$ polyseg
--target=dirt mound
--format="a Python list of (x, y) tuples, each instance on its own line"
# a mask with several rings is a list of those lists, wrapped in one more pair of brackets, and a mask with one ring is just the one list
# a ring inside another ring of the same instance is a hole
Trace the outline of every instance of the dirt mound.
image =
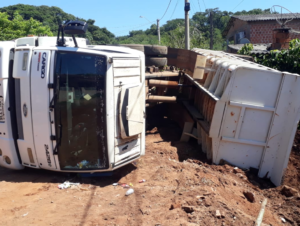
[[(146, 142), (146, 155), (134, 163), (118, 169), (112, 177), (79, 178), (72, 174), (64, 174), (39, 170), (27, 169), (23, 171), (11, 171), (0, 167), (0, 205), (2, 216), (1, 225), (127, 225), (253, 225), (258, 215), (263, 200), (267, 197), (268, 201), (263, 221), (264, 225), (281, 225), (284, 220), (286, 225), (300, 225), (300, 198), (295, 196), (287, 197), (282, 194), (282, 186), (276, 188), (269, 181), (258, 178), (255, 171), (245, 171), (229, 165), (212, 165), (208, 163), (196, 142), (182, 143), (177, 141), (180, 137), (180, 130), (175, 123), (165, 118), (156, 125), (148, 128)], [(283, 184), (299, 190), (299, 153), (298, 144), (296, 142)], [(81, 183), (81, 188), (60, 190), (56, 187), (67, 180)], [(121, 186), (112, 186), (116, 182), (120, 183), (133, 184), (134, 193), (125, 197), (126, 190)], [(245, 196), (245, 192), (251, 193), (256, 200), (251, 203)], [(143, 179), (147, 181), (143, 183), (138, 182)]]

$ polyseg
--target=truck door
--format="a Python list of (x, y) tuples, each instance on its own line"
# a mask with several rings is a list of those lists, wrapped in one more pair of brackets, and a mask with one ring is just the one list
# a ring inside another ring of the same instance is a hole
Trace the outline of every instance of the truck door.
[(49, 169), (57, 169), (57, 168), (53, 153), (52, 140), (51, 141), (53, 118), (53, 110), (52, 112), (49, 105), (50, 101), (50, 89), (47, 87), (50, 82), (50, 72), (54, 60), (51, 61), (51, 50), (35, 50), (32, 57), (31, 74), (31, 90), (32, 112), (32, 121), (36, 153), (40, 168)]
[(119, 165), (127, 161), (140, 155), (142, 150), (141, 138), (144, 128), (145, 99), (144, 94), (145, 93), (141, 71), (141, 60), (138, 58), (118, 58), (113, 60), (114, 85), (115, 111), (115, 165)]
[(33, 54), (33, 47), (25, 46), (27, 47), (20, 47), (16, 48), (15, 52), (15, 56), (13, 72), (13, 76), (15, 79), (15, 92), (16, 110), (16, 114), (18, 129), (18, 139), (17, 141), (22, 162), (23, 165), (30, 167), (38, 168), (39, 167), (35, 149), (33, 133), (32, 120), (31, 96), (30, 89), (31, 86), (30, 81), (31, 61)]

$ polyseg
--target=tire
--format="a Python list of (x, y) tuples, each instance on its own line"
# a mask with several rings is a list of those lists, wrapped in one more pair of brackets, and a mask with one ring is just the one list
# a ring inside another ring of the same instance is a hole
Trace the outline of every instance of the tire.
[(150, 45), (145, 45), (144, 47), (145, 55), (148, 56), (154, 56), (163, 55), (167, 55), (168, 51), (168, 47), (166, 46)]
[(167, 65), (167, 58), (165, 57), (147, 57), (146, 55), (145, 62), (146, 66), (153, 66), (153, 65), (157, 67), (162, 67), (166, 65)]
[(130, 48), (133, 49), (138, 50), (144, 52), (144, 45), (136, 44), (123, 44), (120, 46), (125, 46)]

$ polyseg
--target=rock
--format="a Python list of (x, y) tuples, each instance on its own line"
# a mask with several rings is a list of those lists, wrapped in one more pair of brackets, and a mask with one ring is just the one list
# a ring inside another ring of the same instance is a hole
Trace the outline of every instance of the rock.
[(238, 182), (234, 181), (232, 182), (235, 187), (237, 184), (237, 183)]
[(284, 185), (281, 191), (281, 194), (285, 195), (287, 197), (298, 196), (298, 191), (295, 189), (288, 186)]
[(192, 206), (182, 206), (182, 208), (186, 213), (190, 213), (194, 212), (194, 210)]
[(223, 159), (221, 159), (219, 163), (219, 165), (226, 165), (226, 164), (231, 166), (232, 164), (227, 161)]
[(197, 199), (205, 199), (205, 196), (196, 196)]
[(217, 218), (221, 218), (222, 217), (220, 211), (218, 210), (217, 209), (215, 215)]
[(243, 193), (245, 197), (246, 197), (248, 201), (254, 203), (255, 201), (255, 196), (252, 192), (248, 191), (244, 191)]
[(239, 174), (239, 169), (240, 168), (236, 167), (233, 169), (233, 173), (237, 174), (238, 172)]
[(239, 173), (236, 174), (236, 175), (241, 178), (245, 177), (244, 176), (243, 174)]
[(205, 201), (204, 199), (204, 204), (207, 208), (208, 207), (212, 205), (210, 200), (206, 199)]
[(171, 204), (170, 209), (171, 210), (178, 208), (182, 207), (181, 206), (181, 204), (179, 203), (174, 203), (176, 204)]

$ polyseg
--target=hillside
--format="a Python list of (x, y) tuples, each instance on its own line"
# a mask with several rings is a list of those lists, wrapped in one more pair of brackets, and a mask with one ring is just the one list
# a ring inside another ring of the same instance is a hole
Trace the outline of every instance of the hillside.
[(0, 8), (0, 12), (5, 12), (12, 18), (15, 11), (18, 11), (21, 16), (26, 20), (32, 18), (39, 21), (44, 25), (48, 25), (55, 36), (57, 33), (58, 26), (62, 21), (79, 19), (85, 21), (89, 24), (88, 31), (85, 36), (94, 44), (107, 44), (112, 42), (115, 36), (105, 28), (101, 28), (95, 25), (94, 26), (95, 20), (89, 19), (79, 18), (71, 14), (66, 13), (61, 9), (57, 7), (53, 6), (51, 7), (43, 5), (44, 6), (36, 6), (21, 4)]
[[(145, 30), (131, 30), (128, 35), (117, 37), (106, 28), (101, 28), (95, 25), (94, 26), (95, 20), (93, 19), (79, 18), (74, 15), (65, 12), (60, 8), (53, 6), (36, 6), (21, 4), (0, 8), (0, 12), (6, 12), (12, 20), (14, 12), (18, 11), (21, 16), (26, 20), (32, 18), (40, 22), (45, 26), (49, 26), (53, 34), (56, 35), (58, 26), (62, 21), (79, 19), (85, 21), (89, 24), (88, 31), (85, 36), (90, 40), (92, 44), (158, 44), (157, 33), (157, 28), (156, 24), (149, 25), (149, 28)], [(206, 9), (204, 12), (197, 12), (193, 15), (191, 15), (190, 24), (190, 41), (191, 48), (197, 47), (200, 48), (209, 48), (210, 38), (210, 12), (213, 10), (213, 30), (214, 50), (222, 50), (226, 49), (227, 44), (225, 40), (222, 36), (222, 32), (225, 28), (229, 20), (232, 15), (266, 14), (271, 13), (269, 9), (255, 9), (248, 11), (242, 11), (234, 12), (222, 11), (217, 8), (213, 9)], [(168, 21), (160, 27), (161, 37), (161, 44), (175, 48), (184, 48), (184, 19), (173, 19)]]

